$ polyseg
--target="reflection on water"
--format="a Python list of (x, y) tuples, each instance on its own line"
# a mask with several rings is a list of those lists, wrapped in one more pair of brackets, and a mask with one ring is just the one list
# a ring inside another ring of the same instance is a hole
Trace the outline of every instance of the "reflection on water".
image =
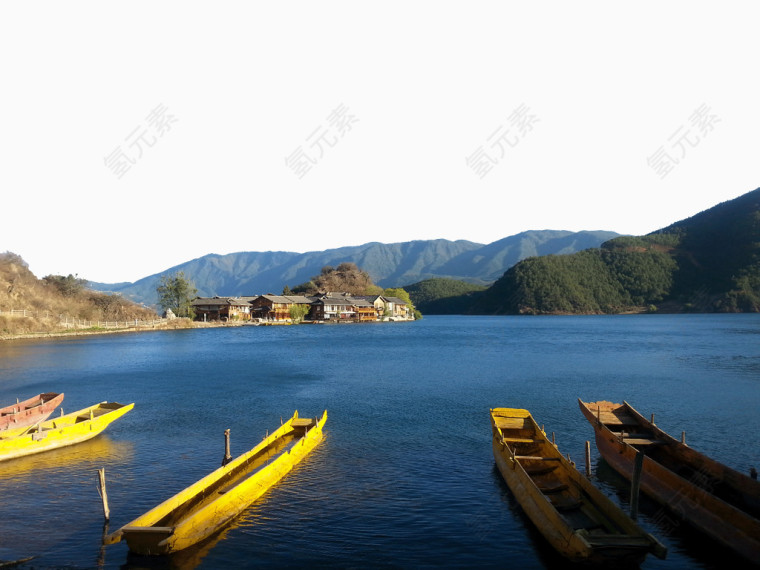
[[(708, 539), (685, 521), (679, 519), (670, 511), (662, 505), (641, 492), (639, 498), (639, 515), (645, 524), (651, 526), (648, 530), (668, 546), (668, 557), (682, 556), (688, 559), (696, 566), (718, 570), (725, 568), (740, 568), (746, 565), (745, 561), (723, 546)], [(603, 458), (599, 457), (594, 470), (594, 482), (601, 488), (608, 491), (626, 513), (630, 512), (630, 485), (628, 480), (614, 470)]]
[(130, 441), (112, 441), (107, 434), (101, 434), (95, 438), (75, 445), (15, 459), (0, 463), (0, 487), (4, 484), (5, 480), (23, 477), (38, 477), (42, 475), (58, 477), (64, 476), (74, 470), (93, 468), (97, 469), (104, 463), (116, 461), (128, 461), (132, 459), (134, 446)]
[(83, 536), (81, 525), (83, 521), (103, 525), (102, 503), (97, 490), (97, 469), (106, 468), (106, 477), (117, 472), (116, 467), (133, 459), (133, 443), (126, 441), (113, 441), (104, 433), (90, 440), (72, 446), (0, 463), (0, 496), (2, 500), (0, 523), (0, 559), (16, 559), (28, 556), (39, 557), (42, 553), (53, 551), (63, 545), (85, 545), (95, 554), (97, 547), (88, 533)]

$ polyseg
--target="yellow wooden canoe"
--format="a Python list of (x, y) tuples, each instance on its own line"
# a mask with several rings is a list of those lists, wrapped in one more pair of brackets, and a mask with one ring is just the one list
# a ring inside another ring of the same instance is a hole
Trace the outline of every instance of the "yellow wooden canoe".
[(545, 433), (536, 423), (529, 412), (523, 409), (496, 408), (491, 410), (492, 448), (498, 469), (525, 513), (554, 548), (571, 561), (598, 564), (639, 564), (649, 552), (664, 559), (667, 549), (652, 536), (644, 531), (616, 505), (577, 470), (546, 437)]
[(102, 402), (72, 413), (42, 422), (28, 429), (24, 434), (7, 437), (0, 437), (0, 461), (6, 460), (51, 450), (79, 443), (97, 436), (111, 423), (133, 408), (134, 404), (125, 405), (117, 403)]
[(221, 529), (281, 479), (321, 441), (323, 436), (323, 427), (327, 419), (327, 411), (319, 418), (299, 418), (297, 410), (288, 421), (252, 449), (224, 466), (219, 468), (103, 539), (106, 544), (112, 544), (124, 539), (132, 552), (144, 555), (162, 555), (180, 551), (206, 538)]

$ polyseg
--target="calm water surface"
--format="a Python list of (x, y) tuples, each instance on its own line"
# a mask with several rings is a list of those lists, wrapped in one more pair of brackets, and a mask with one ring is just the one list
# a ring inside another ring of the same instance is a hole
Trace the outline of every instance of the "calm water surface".
[[(69, 412), (103, 400), (135, 403), (135, 408), (99, 437), (78, 446), (0, 464), (0, 560), (37, 557), (20, 568), (114, 568), (373, 567), (566, 567), (525, 518), (493, 465), (488, 409), (496, 406), (527, 407), (548, 432), (556, 432), (559, 447), (582, 466), (585, 440), (593, 440), (592, 430), (578, 409), (577, 399), (627, 401), (676, 436), (684, 429), (689, 444), (742, 471), (760, 465), (760, 315), (644, 315), (592, 317), (428, 317), (417, 323), (282, 327), (250, 327), (152, 332), (31, 342), (19, 341), (0, 343), (0, 401), (4, 404), (45, 391), (65, 391), (64, 410)], [(95, 470), (105, 467), (113, 531), (219, 466), (224, 450), (223, 430), (231, 428), (233, 456), (245, 452), (295, 410), (310, 417), (329, 410), (325, 440), (305, 462), (223, 533), (180, 555), (157, 562), (130, 556), (124, 543), (102, 548), (103, 519)], [(666, 518), (656, 506), (644, 501), (641, 524), (670, 547), (667, 561), (648, 557), (642, 568), (718, 568), (726, 553)], [(627, 488), (597, 455), (592, 444), (595, 481), (620, 505), (627, 506)]]

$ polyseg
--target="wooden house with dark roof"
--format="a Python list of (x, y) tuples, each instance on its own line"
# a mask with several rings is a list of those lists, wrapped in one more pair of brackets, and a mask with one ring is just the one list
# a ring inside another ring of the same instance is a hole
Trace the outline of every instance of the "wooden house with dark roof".
[(251, 309), (251, 313), (254, 318), (260, 318), (272, 321), (286, 321), (291, 319), (290, 310), (293, 305), (306, 305), (311, 307), (313, 298), (298, 295), (288, 296), (269, 294), (265, 294), (254, 298), (250, 303)]
[(354, 298), (362, 299), (370, 303), (374, 308), (377, 321), (383, 318), (386, 308), (386, 302), (385, 298), (381, 295), (369, 295), (365, 296), (359, 296)]
[(356, 320), (360, 322), (370, 322), (378, 320), (378, 314), (374, 304), (363, 297), (350, 297), (351, 302), (353, 303), (356, 315)]
[(354, 304), (350, 298), (342, 295), (336, 296), (328, 295), (318, 295), (312, 303), (312, 309), (309, 314), (309, 319), (317, 321), (332, 320), (353, 320), (356, 316), (356, 310)]
[(190, 303), (196, 315), (196, 320), (211, 321), (236, 320), (251, 320), (250, 302), (246, 300), (236, 297), (198, 297)]

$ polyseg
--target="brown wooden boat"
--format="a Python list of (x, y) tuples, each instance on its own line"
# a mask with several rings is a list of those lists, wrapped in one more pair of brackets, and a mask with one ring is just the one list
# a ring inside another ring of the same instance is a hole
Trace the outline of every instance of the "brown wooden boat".
[(645, 418), (626, 402), (619, 404), (604, 401), (588, 403), (579, 400), (580, 409), (594, 428), (597, 448), (606, 462), (624, 477), (631, 479), (636, 455), (640, 450), (644, 455), (639, 488), (677, 516), (757, 565), (760, 559), (760, 482), (738, 472), (698, 452), (667, 434)]
[(575, 468), (546, 436), (526, 409), (496, 408), (491, 410), (492, 444), (496, 465), (525, 513), (554, 548), (572, 562), (624, 566), (639, 565), (650, 552), (663, 559), (667, 549), (652, 536), (643, 530)]
[(64, 397), (63, 393), (42, 393), (28, 399), (5, 407), (0, 408), (0, 437), (9, 437), (21, 433), (30, 426), (46, 420), (61, 403)]

